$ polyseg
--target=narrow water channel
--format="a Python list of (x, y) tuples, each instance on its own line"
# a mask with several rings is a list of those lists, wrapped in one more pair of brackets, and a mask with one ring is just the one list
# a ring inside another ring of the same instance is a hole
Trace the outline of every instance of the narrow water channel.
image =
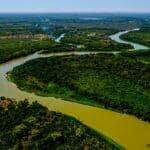
[(121, 36), (130, 32), (135, 32), (141, 30), (138, 28), (136, 29), (126, 31), (122, 31), (110, 36), (111, 39), (119, 43), (132, 45), (135, 51), (136, 50), (146, 50), (150, 48), (148, 47), (147, 46), (136, 43), (123, 40), (120, 38)]
[(28, 99), (30, 102), (37, 101), (41, 104), (49, 108), (49, 110), (56, 111), (72, 116), (79, 120), (83, 123), (110, 138), (127, 149), (130, 150), (149, 150), (148, 144), (149, 146), (150, 142), (150, 124), (146, 122), (140, 120), (135, 117), (129, 115), (123, 114), (108, 110), (89, 106), (72, 102), (65, 101), (61, 99), (50, 97), (44, 97), (38, 96), (33, 93), (29, 93), (22, 91), (13, 83), (7, 80), (7, 73), (13, 69), (13, 68), (22, 64), (30, 60), (43, 57), (62, 56), (69, 55), (73, 55), (71, 54), (77, 55), (94, 54), (98, 52), (71, 52), (59, 53), (45, 54), (41, 54), (37, 53), (24, 57), (16, 59), (0, 65), (0, 96), (4, 96), (10, 98), (14, 98), (19, 101), (20, 100)]

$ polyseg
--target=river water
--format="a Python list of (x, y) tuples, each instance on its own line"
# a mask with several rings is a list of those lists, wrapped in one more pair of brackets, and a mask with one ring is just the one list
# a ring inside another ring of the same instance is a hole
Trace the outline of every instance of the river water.
[(38, 96), (33, 93), (29, 93), (22, 91), (13, 83), (7, 80), (7, 73), (13, 69), (13, 68), (22, 64), (30, 60), (36, 59), (37, 58), (57, 56), (72, 55), (72, 54), (76, 55), (95, 54), (98, 52), (67, 52), (63, 53), (41, 54), (37, 52), (36, 52), (36, 53), (28, 56), (16, 59), (0, 65), (0, 96), (4, 96), (9, 98), (13, 98), (19, 101), (20, 100), (28, 99), (30, 102), (37, 101), (41, 104), (47, 107), (49, 110), (56, 111), (72, 116), (79, 120), (83, 123), (110, 138), (127, 149), (132, 150), (147, 150), (149, 149), (148, 145), (150, 144), (150, 124), (146, 122), (140, 120), (133, 116), (119, 113), (109, 110), (94, 107), (76, 103), (72, 102), (65, 101), (61, 99), (52, 97), (46, 97)]
[(121, 36), (130, 32), (138, 31), (141, 29), (138, 28), (136, 29), (125, 31), (119, 32), (115, 34), (110, 36), (111, 39), (119, 43), (125, 44), (129, 44), (133, 46), (135, 50), (145, 50), (149, 49), (149, 47), (136, 43), (123, 40), (120, 38)]
[(59, 43), (61, 40), (65, 35), (66, 34), (62, 34), (57, 38), (54, 40)]

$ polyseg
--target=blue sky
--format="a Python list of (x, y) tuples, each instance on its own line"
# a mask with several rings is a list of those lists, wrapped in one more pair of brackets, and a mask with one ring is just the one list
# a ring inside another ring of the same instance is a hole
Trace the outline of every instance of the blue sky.
[(0, 12), (150, 12), (150, 0), (1, 0), (0, 5)]

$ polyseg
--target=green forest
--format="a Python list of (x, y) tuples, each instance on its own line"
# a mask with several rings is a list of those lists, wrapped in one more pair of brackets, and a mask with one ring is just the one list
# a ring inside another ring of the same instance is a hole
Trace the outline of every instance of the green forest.
[(64, 38), (60, 41), (63, 43), (67, 44), (78, 45), (82, 50), (87, 51), (121, 51), (125, 50), (132, 49), (132, 46), (124, 44), (120, 44), (111, 40), (109, 37), (109, 36), (118, 32), (119, 31), (115, 29), (99, 28), (85, 28), (83, 29), (78, 29), (74, 30), (74, 29), (66, 33)]
[(86, 104), (93, 105), (106, 108), (115, 110), (120, 112), (132, 114), (144, 120), (150, 121), (150, 107), (149, 103), (150, 97), (149, 93), (150, 87), (150, 65), (143, 63), (137, 59), (130, 58), (126, 53), (123, 54), (114, 55), (112, 54), (101, 54), (93, 55), (75, 56), (53, 57), (50, 58), (38, 59), (25, 63), (25, 64), (14, 69), (9, 75), (12, 81), (18, 85), (21, 89), (34, 92), (41, 95), (50, 96), (60, 97), (66, 100), (70, 100)]
[[(132, 46), (123, 44), (119, 44), (116, 42), (112, 41), (108, 36), (115, 33), (119, 30), (115, 29), (112, 29), (92, 27), (86, 27), (85, 29), (78, 27), (69, 27), (66, 29), (63, 27), (58, 26), (54, 27), (54, 32), (50, 33), (47, 31), (44, 32), (39, 26), (35, 27), (33, 23), (28, 23), (28, 22), (23, 25), (23, 23), (18, 23), (10, 24), (6, 25), (0, 24), (0, 63), (3, 63), (15, 58), (28, 55), (33, 53), (37, 51), (41, 51), (44, 50), (43, 53), (59, 52), (80, 51), (124, 51), (130, 49), (132, 49)], [(62, 38), (61, 43), (56, 43), (54, 38), (53, 37), (48, 35), (48, 34), (53, 34), (57, 37), (59, 37), (63, 32), (67, 32), (66, 33), (64, 38)]]
[(44, 150), (79, 150), (83, 149), (96, 150), (112, 150), (112, 149), (116, 150), (123, 149), (112, 141), (94, 131), (73, 118), (62, 114), (57, 112), (50, 111), (45, 107), (36, 102), (34, 102), (31, 104), (26, 100), (18, 102), (14, 101), (15, 100), (4, 98), (6, 97), (1, 97), (0, 100), (0, 149), (3, 150), (13, 149), (15, 150), (28, 149), (26, 150), (32, 149), (39, 150), (43, 149)]
[(58, 14), (52, 13), (44, 13), (38, 14), (0, 14), (0, 150), (112, 150), (149, 148), (149, 137), (150, 129), (149, 125), (150, 119), (150, 47), (150, 18), (150, 14), (99, 13), (62, 13)]

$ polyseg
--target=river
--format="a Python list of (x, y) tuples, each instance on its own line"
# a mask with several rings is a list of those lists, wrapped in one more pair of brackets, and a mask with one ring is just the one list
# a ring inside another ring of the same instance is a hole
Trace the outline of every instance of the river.
[(149, 47), (136, 43), (123, 40), (120, 38), (121, 36), (130, 32), (138, 31), (141, 29), (137, 28), (135, 29), (126, 31), (122, 31), (110, 36), (111, 39), (119, 43), (132, 45), (135, 50), (145, 50), (149, 49)]
[(59, 43), (61, 40), (65, 35), (66, 34), (61, 34), (58, 38), (54, 39), (56, 40), (54, 41)]
[(46, 57), (59, 56), (70, 55), (74, 54), (75, 55), (96, 54), (98, 52), (67, 52), (63, 53), (41, 54), (37, 52), (36, 52), (36, 53), (28, 56), (16, 59), (0, 65), (0, 96), (4, 96), (9, 98), (13, 98), (19, 101), (20, 100), (28, 99), (30, 102), (37, 101), (41, 104), (47, 107), (49, 110), (56, 111), (72, 116), (79, 120), (86, 125), (92, 128), (108, 137), (124, 147), (129, 150), (147, 150), (149, 149), (148, 145), (150, 144), (150, 124), (146, 122), (140, 120), (133, 116), (119, 113), (109, 110), (94, 107), (76, 103), (62, 100), (62, 99), (51, 97), (46, 97), (38, 96), (33, 93), (28, 93), (19, 89), (18, 89), (16, 85), (10, 81), (7, 80), (7, 73), (13, 69), (13, 68), (22, 64), (30, 60), (36, 59), (37, 58)]

